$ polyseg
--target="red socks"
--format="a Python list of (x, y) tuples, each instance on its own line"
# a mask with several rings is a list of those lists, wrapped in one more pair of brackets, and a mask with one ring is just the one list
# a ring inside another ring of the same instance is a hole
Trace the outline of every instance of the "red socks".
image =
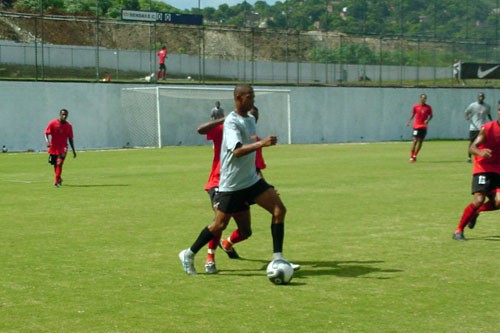
[(55, 177), (54, 184), (58, 184), (60, 182), (62, 171), (62, 163), (57, 162), (56, 166), (54, 167), (55, 173)]
[(458, 232), (463, 232), (463, 231), (465, 227), (478, 213), (479, 208), (476, 208), (472, 203), (467, 206), (466, 206), (464, 210), (460, 221), (455, 231)]
[(235, 229), (232, 233), (230, 237), (229, 238), (230, 243), (233, 244), (240, 242), (246, 239), (248, 237), (245, 237), (241, 236), (238, 230), (239, 229)]

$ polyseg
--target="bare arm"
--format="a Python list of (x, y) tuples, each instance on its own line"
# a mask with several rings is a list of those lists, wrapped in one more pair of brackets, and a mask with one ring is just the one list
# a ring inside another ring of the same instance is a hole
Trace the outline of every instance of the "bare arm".
[(425, 124), (428, 124), (433, 117), (432, 115), (428, 115), (430, 116), (425, 120)]
[(271, 135), (261, 140), (254, 143), (242, 145), (240, 144), (239, 143), (233, 152), (234, 157), (240, 157), (246, 155), (259, 149), (260, 148), (276, 145), (278, 140), (276, 136)]
[(198, 126), (197, 130), (199, 134), (204, 135), (208, 134), (209, 131), (214, 127), (219, 125), (224, 122), (225, 117), (209, 121)]
[(489, 158), (493, 155), (491, 155), (492, 151), (491, 150), (487, 148), (483, 149), (478, 149), (478, 146), (485, 142), (486, 138), (484, 127), (482, 127), (479, 134), (469, 148), (469, 152), (474, 155), (480, 156), (485, 158)]
[(406, 125), (407, 126), (409, 126), (411, 121), (412, 121), (413, 117), (414, 119), (415, 113), (414, 115), (413, 111), (409, 119), (407, 120)]
[(69, 138), (68, 140), (72, 150), (73, 154), (73, 158), (76, 158), (77, 155), (74, 147), (74, 142), (73, 138)]
[(50, 139), (48, 134), (44, 134), (44, 137), (46, 144), (47, 147), (50, 147)]

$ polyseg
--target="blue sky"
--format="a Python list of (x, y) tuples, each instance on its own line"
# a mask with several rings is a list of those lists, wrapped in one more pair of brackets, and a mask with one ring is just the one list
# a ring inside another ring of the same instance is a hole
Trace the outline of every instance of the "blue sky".
[[(198, 7), (198, 0), (160, 0), (170, 5), (179, 9), (189, 9)], [(228, 4), (230, 7), (243, 2), (243, 0), (200, 0), (200, 4), (202, 8), (207, 7), (211, 7), (218, 8), (222, 4)], [(265, 2), (270, 5), (274, 5), (277, 0), (266, 0)], [(247, 0), (248, 3), (254, 4), (258, 0)]]

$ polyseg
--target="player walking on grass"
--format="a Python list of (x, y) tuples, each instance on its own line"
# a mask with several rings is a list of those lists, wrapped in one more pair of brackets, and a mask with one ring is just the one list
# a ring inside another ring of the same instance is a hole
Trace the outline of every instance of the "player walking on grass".
[(255, 96), (253, 88), (249, 85), (241, 84), (236, 86), (234, 90), (235, 108), (225, 119), (223, 129), (223, 138), (221, 146), (221, 159), (219, 191), (215, 194), (214, 206), (216, 210), (214, 220), (208, 226), (203, 229), (193, 244), (178, 254), (185, 272), (190, 275), (197, 274), (194, 265), (194, 258), (196, 253), (220, 232), (225, 229), (232, 216), (238, 227), (247, 237), (251, 235), (250, 205), (256, 203), (271, 214), (271, 232), (273, 240), (273, 259), (282, 258), (284, 235), (284, 224), (286, 209), (275, 189), (263, 179), (259, 178), (255, 170), (255, 151), (260, 148), (276, 145), (277, 137), (271, 135), (260, 141), (255, 141), (256, 134), (255, 119), (247, 114), (253, 106)]
[[(216, 214), (216, 210), (214, 204), (215, 195), (218, 189), (220, 178), (220, 155), (223, 133), (223, 127), (224, 117), (204, 123), (198, 127), (198, 134), (206, 135), (206, 139), (213, 141), (214, 149), (214, 153), (211, 171), (207, 183), (204, 188), (207, 192), (210, 198), (212, 208)], [(217, 273), (215, 261), (215, 252), (218, 246), (222, 248), (228, 255), (232, 259), (238, 259), (239, 256), (233, 246), (236, 243), (243, 241), (249, 237), (244, 234), (236, 228), (229, 238), (221, 240), (221, 236), (222, 232), (216, 234), (214, 238), (208, 242), (208, 252), (204, 271), (208, 274), (213, 274)], [(267, 168), (262, 153), (261, 148), (256, 151), (256, 169), (258, 174), (263, 179), (261, 170)], [(254, 106), (248, 113), (258, 120), (258, 109)], [(257, 136), (256, 140), (261, 140)]]
[(424, 94), (420, 94), (420, 103), (414, 104), (411, 115), (406, 124), (406, 126), (409, 126), (412, 119), (414, 119), (412, 137), (413, 143), (412, 143), (410, 159), (409, 162), (412, 163), (416, 162), (418, 154), (422, 146), (422, 144), (426, 136), (427, 132), (428, 125), (433, 116), (432, 109), (430, 105), (426, 104), (427, 96)]
[(73, 134), (73, 129), (71, 124), (67, 120), (69, 112), (65, 109), (61, 109), (60, 112), (59, 118), (52, 120), (48, 124), (44, 135), (49, 155), (49, 163), (53, 165), (55, 174), (54, 185), (56, 187), (61, 187), (63, 179), (61, 178), (64, 161), (67, 155), (68, 141), (73, 152), (73, 156), (75, 159), (77, 155), (74, 147)]
[[(469, 152), (474, 156), (472, 186), (473, 201), (465, 207), (459, 223), (453, 235), (453, 239), (458, 240), (465, 240), (464, 233), (464, 227), (468, 224), (470, 229), (474, 228), (479, 213), (483, 211), (490, 211), (500, 209), (500, 120), (496, 120), (485, 124), (480, 130), (479, 134), (469, 148)], [(500, 100), (497, 109), (497, 115), (500, 119)]]

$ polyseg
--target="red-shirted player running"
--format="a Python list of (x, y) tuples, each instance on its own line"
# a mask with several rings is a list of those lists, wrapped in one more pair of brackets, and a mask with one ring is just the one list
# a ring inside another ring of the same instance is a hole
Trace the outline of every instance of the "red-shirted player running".
[(61, 179), (63, 164), (67, 153), (68, 145), (68, 140), (72, 149), (74, 159), (77, 155), (74, 146), (72, 125), (67, 120), (69, 111), (65, 109), (61, 109), (59, 118), (51, 121), (48, 124), (44, 134), (46, 143), (48, 148), (49, 158), (49, 163), (53, 165), (55, 174), (54, 185), (56, 187), (60, 187), (62, 183), (62, 177)]
[[(474, 228), (478, 214), (483, 211), (490, 211), (500, 209), (500, 120), (497, 120), (485, 124), (480, 130), (479, 134), (469, 148), (469, 152), (474, 156), (472, 187), (473, 201), (465, 207), (459, 223), (453, 235), (453, 239), (458, 240), (465, 240), (464, 233), (464, 229), (467, 224), (470, 229)], [(500, 119), (500, 101), (498, 101), (497, 114)], [(486, 203), (486, 196), (489, 200)]]
[(427, 128), (429, 123), (433, 116), (432, 107), (426, 103), (427, 96), (424, 94), (420, 94), (420, 103), (413, 105), (412, 113), (405, 126), (409, 126), (412, 119), (415, 118), (413, 126), (413, 130), (412, 134), (413, 140), (411, 151), (410, 162), (412, 163), (416, 162), (416, 158), (422, 146), (424, 140), (427, 133)]

